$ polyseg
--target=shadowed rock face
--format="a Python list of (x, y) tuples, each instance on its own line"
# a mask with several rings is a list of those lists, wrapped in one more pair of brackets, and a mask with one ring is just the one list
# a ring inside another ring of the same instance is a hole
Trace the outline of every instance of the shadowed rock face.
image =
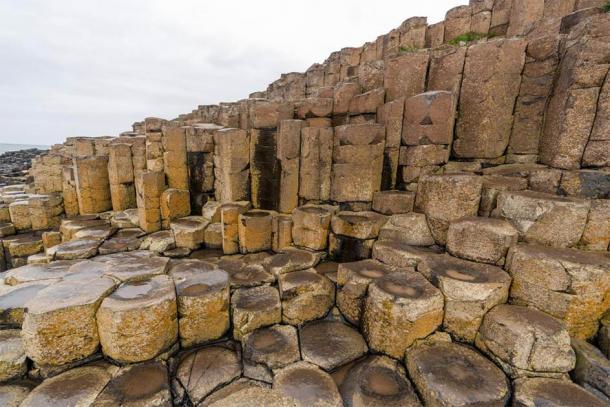
[(404, 368), (397, 361), (381, 356), (369, 356), (349, 367), (342, 378), (339, 387), (345, 406), (352, 406), (368, 405), (372, 406), (421, 406), (413, 387), (406, 376)]

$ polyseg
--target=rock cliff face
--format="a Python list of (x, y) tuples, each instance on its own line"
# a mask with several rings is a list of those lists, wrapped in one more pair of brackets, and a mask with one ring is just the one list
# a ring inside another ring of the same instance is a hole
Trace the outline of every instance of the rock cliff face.
[(604, 0), (473, 0), (448, 12), (444, 21), (430, 26), (423, 17), (410, 18), (393, 31), (359, 47), (341, 49), (303, 73), (289, 73), (243, 101), (203, 106), (172, 120), (148, 117), (117, 137), (71, 138), (34, 159), (28, 181), (0, 188), (0, 311), (0, 382), (0, 405), (116, 405), (347, 405), (504, 405), (511, 401), (525, 405), (605, 405), (609, 402), (610, 284), (610, 17)]

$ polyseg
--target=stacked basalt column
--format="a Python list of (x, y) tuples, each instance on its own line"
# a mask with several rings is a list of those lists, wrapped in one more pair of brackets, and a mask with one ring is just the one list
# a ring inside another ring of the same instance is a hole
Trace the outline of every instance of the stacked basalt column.
[(112, 205), (108, 169), (108, 145), (109, 139), (103, 138), (98, 139), (86, 138), (79, 138), (74, 140), (73, 149), (74, 159), (73, 157), (74, 178), (80, 214), (93, 214), (103, 212), (112, 209)]
[(136, 199), (131, 148), (129, 144), (123, 143), (112, 143), (109, 147), (108, 170), (113, 210), (118, 211), (136, 207)]
[(186, 139), (187, 161), (191, 212), (195, 214), (200, 214), (203, 206), (213, 196), (214, 188), (214, 133), (223, 127), (212, 124), (194, 124), (192, 128), (187, 129), (186, 134)]
[(220, 202), (227, 202), (249, 200), (250, 194), (250, 173), (249, 169), (250, 163), (250, 137), (246, 130), (230, 128), (216, 131), (214, 135), (214, 189), (216, 200)]

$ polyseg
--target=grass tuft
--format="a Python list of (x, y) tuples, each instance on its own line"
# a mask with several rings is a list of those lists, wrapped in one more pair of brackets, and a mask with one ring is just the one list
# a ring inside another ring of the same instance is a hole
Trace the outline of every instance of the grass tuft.
[(610, 13), (610, 1), (606, 3), (603, 7), (604, 12), (606, 13)]
[(463, 34), (456, 37), (449, 41), (448, 40), (448, 44), (454, 45), (458, 45), (463, 42), (468, 43), (480, 40), (486, 38), (491, 38), (495, 36), (496, 35), (490, 34), (485, 34), (473, 32), (468, 32), (470, 33)]

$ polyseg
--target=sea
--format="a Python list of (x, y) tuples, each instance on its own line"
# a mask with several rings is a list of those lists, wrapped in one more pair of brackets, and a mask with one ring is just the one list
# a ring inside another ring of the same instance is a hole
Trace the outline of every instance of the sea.
[(42, 149), (48, 149), (51, 147), (49, 146), (41, 145), (19, 144), (4, 143), (0, 143), (0, 154), (2, 154), (9, 151), (15, 151), (35, 148)]

